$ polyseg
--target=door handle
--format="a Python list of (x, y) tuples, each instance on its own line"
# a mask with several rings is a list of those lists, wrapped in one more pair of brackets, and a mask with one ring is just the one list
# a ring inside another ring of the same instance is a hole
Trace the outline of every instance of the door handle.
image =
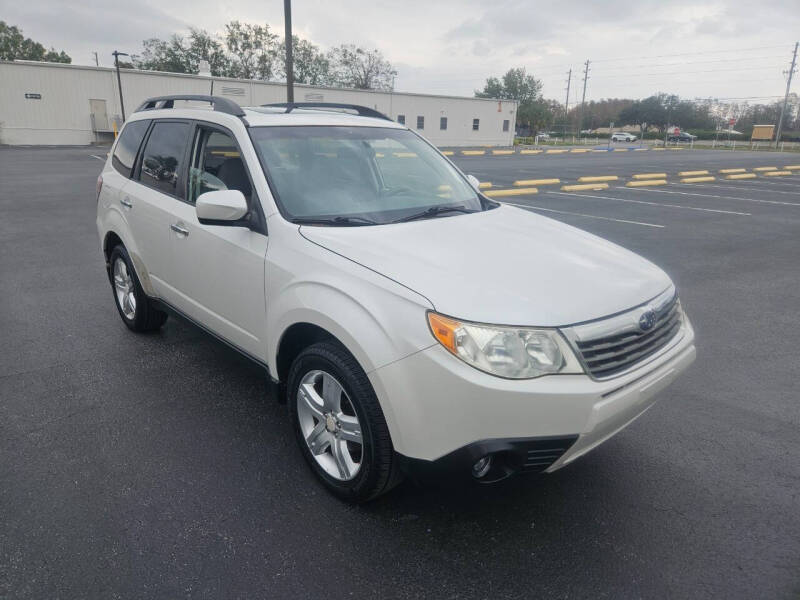
[(123, 197), (125, 198), (120, 199), (120, 204), (125, 207), (130, 209), (133, 206), (128, 197)]
[(189, 230), (187, 229), (182, 227), (176, 223), (170, 225), (171, 230), (180, 235), (184, 236), (188, 236), (189, 234)]

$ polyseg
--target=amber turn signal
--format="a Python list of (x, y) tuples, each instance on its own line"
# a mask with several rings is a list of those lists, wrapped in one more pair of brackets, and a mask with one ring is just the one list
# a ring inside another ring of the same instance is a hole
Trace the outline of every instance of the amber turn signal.
[(444, 346), (454, 354), (457, 354), (455, 339), (455, 331), (461, 326), (461, 322), (432, 312), (428, 312), (428, 319), (431, 330), (435, 338)]

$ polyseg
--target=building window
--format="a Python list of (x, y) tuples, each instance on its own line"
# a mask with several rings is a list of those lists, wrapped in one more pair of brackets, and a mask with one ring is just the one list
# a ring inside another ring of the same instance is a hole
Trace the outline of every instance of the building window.
[(440, 130), (447, 130), (447, 121), (448, 121), (447, 117), (441, 117), (440, 120)]
[(477, 119), (473, 119), (473, 122), (472, 127), (473, 131), (478, 131), (479, 129), (479, 119), (475, 118)]
[(503, 123), (503, 132), (509, 132), (510, 122), (509, 120), (504, 120)]
[(424, 129), (424, 116), (417, 116), (417, 129), (421, 129), (420, 130)]
[(398, 115), (397, 120), (398, 123), (404, 125), (405, 125), (405, 115)]

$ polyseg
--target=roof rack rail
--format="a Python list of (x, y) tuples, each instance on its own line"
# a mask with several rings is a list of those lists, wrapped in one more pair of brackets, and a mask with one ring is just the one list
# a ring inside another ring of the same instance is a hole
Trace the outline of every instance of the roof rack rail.
[(360, 116), (376, 118), (392, 121), (392, 119), (378, 111), (364, 106), (342, 103), (308, 102), (295, 102), (291, 103), (275, 103), (260, 105), (264, 107), (285, 108), (287, 114), (296, 108), (340, 109), (351, 110), (356, 112)]
[(217, 96), (207, 95), (170, 95), (150, 98), (143, 102), (135, 112), (165, 108), (174, 108), (174, 101), (196, 101), (207, 102), (212, 105), (213, 110), (239, 117), (244, 117), (246, 112), (236, 103), (228, 99)]

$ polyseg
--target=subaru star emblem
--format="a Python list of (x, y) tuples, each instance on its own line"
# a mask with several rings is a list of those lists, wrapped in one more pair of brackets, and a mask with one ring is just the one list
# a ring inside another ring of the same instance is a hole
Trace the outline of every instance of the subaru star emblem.
[(647, 309), (640, 317), (638, 322), (639, 326), (642, 331), (648, 331), (654, 327), (656, 320), (656, 316), (655, 311), (651, 309)]

